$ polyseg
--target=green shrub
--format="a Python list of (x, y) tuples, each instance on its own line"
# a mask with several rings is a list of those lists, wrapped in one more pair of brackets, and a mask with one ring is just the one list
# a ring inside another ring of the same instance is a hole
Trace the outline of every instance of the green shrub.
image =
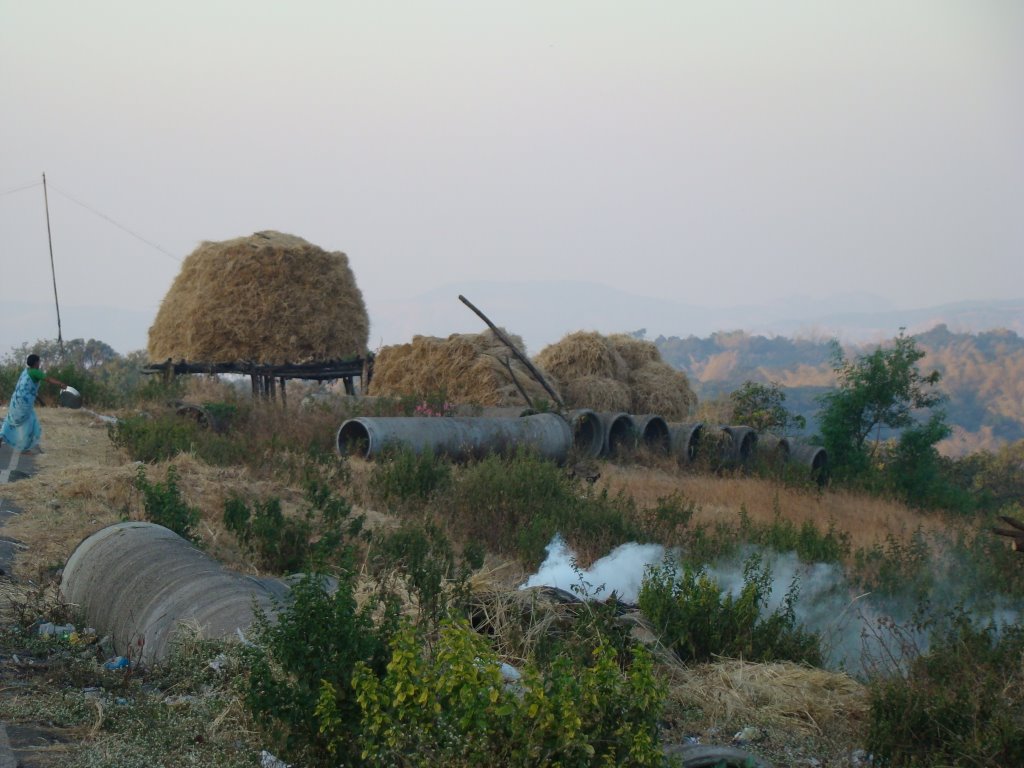
[(962, 613), (933, 635), (931, 648), (913, 661), (906, 677), (896, 676), (874, 680), (870, 686), (870, 717), (867, 746), (881, 766), (969, 766), (992, 765), (1007, 766), (1024, 764), (1024, 669), (1020, 666), (1024, 651), (1024, 626), (977, 626)]
[[(652, 658), (642, 649), (637, 649), (627, 670), (623, 671), (613, 647), (598, 643), (586, 665), (561, 656), (544, 673), (528, 665), (519, 682), (505, 685), (497, 657), (484, 638), (474, 633), (463, 621), (444, 624), (433, 650), (411, 626), (395, 634), (385, 677), (360, 664), (354, 679), (355, 696), (361, 710), (360, 757), (368, 766), (487, 765), (527, 766), (551, 765), (588, 767), (594, 765), (661, 766), (664, 760), (658, 740), (658, 725), (665, 694), (664, 688), (654, 675)], [(322, 687), (318, 711), (321, 732), (329, 736), (332, 752), (340, 757), (350, 749), (350, 735), (343, 709), (346, 695), (330, 682)]]
[(744, 568), (744, 585), (738, 596), (727, 595), (702, 567), (684, 566), (682, 572), (670, 557), (660, 565), (651, 567), (644, 579), (639, 598), (640, 608), (659, 631), (664, 641), (684, 661), (710, 661), (715, 655), (758, 661), (788, 660), (820, 665), (822, 660), (818, 634), (804, 630), (797, 625), (794, 612), (797, 590), (795, 582), (790, 588), (781, 606), (766, 616), (762, 615), (771, 593), (771, 572), (756, 555), (748, 559)]
[(610, 496), (606, 489), (595, 493), (592, 488), (568, 477), (560, 467), (524, 450), (511, 457), (488, 456), (463, 468), (441, 507), (452, 524), (469, 540), (478, 542), (489, 551), (518, 557), (531, 567), (543, 562), (546, 547), (557, 532), (582, 555), (604, 554), (615, 545), (644, 538), (642, 530), (635, 520), (636, 510), (632, 499), (624, 495)]
[(436, 455), (429, 449), (418, 454), (406, 445), (387, 450), (385, 456), (374, 464), (370, 478), (370, 491), (380, 503), (401, 508), (422, 508), (434, 495), (450, 486), (452, 478), (451, 464), (444, 458)]
[(195, 528), (199, 521), (199, 510), (188, 505), (182, 497), (178, 484), (177, 468), (171, 464), (167, 469), (166, 482), (148, 482), (145, 466), (139, 466), (133, 485), (143, 493), (143, 499), (146, 518), (151, 522), (161, 525), (190, 540), (196, 542)]
[(302, 517), (284, 517), (279, 499), (275, 497), (253, 502), (252, 510), (241, 496), (234, 495), (225, 502), (223, 517), (226, 528), (235, 534), (241, 545), (256, 556), (262, 568), (279, 573), (294, 573), (308, 566), (319, 568), (331, 563), (343, 550), (346, 540), (350, 540), (359, 534), (364, 520), (363, 516), (351, 516), (352, 508), (346, 500), (334, 494), (326, 484), (310, 479), (306, 488), (307, 507)]
[(915, 604), (925, 601), (935, 588), (935, 580), (932, 550), (923, 531), (918, 528), (907, 543), (892, 535), (888, 536), (884, 545), (876, 544), (869, 549), (859, 549), (854, 554), (854, 562), (851, 574), (853, 580), (863, 589), (880, 598), (906, 598)]
[[(359, 743), (360, 734), (360, 708), (351, 684), (357, 665), (363, 664), (374, 675), (383, 676), (389, 656), (388, 643), (398, 618), (395, 603), (381, 603), (369, 599), (360, 607), (355, 598), (355, 570), (344, 566), (338, 572), (336, 589), (330, 590), (327, 578), (310, 574), (294, 585), (275, 622), (258, 612), (251, 632), (254, 644), (244, 651), (249, 672), (240, 682), (246, 708), (266, 730), (276, 755), (309, 766), (360, 765)], [(333, 704), (337, 719), (329, 733), (323, 732), (317, 712), (321, 688), (326, 682), (335, 692)]]
[(777, 493), (773, 500), (774, 517), (770, 524), (757, 524), (750, 519), (745, 507), (741, 505), (740, 514), (740, 538), (746, 542), (778, 552), (794, 551), (803, 562), (839, 563), (851, 553), (850, 534), (836, 530), (834, 521), (830, 521), (829, 528), (822, 534), (812, 520), (806, 520), (799, 526), (790, 520), (783, 518)]
[(249, 456), (249, 450), (239, 439), (217, 433), (201, 426), (191, 419), (180, 416), (172, 411), (154, 416), (141, 414), (121, 419), (108, 427), (108, 434), (114, 446), (124, 449), (132, 459), (149, 463), (170, 459), (181, 453), (194, 453), (206, 463), (223, 466), (244, 462)]

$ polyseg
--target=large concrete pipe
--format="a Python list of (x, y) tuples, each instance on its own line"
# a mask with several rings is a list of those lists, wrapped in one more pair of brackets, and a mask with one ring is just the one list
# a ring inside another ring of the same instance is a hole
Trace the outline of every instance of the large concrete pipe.
[(680, 461), (684, 463), (692, 463), (696, 458), (704, 427), (703, 423), (697, 423), (673, 423), (669, 425), (670, 435), (670, 445), (672, 454)]
[(598, 416), (602, 425), (603, 439), (602, 455), (607, 456), (612, 455), (622, 448), (635, 446), (637, 434), (634, 419), (630, 414), (617, 412), (600, 412)]
[(826, 450), (822, 447), (792, 441), (790, 445), (790, 450), (788, 458), (788, 463), (804, 466), (819, 485), (824, 484), (827, 478), (828, 463)]
[(277, 579), (261, 579), (235, 574), (167, 528), (149, 522), (122, 522), (99, 530), (78, 545), (64, 568), (59, 592), (68, 603), (78, 606), (86, 623), (111, 636), (116, 653), (146, 664), (166, 658), (176, 630), (183, 621), (198, 628), (205, 638), (227, 638), (251, 626), (254, 603), (267, 613), (274, 612), (274, 601), (287, 595), (288, 586)]
[(668, 424), (662, 416), (651, 414), (634, 416), (635, 429), (640, 443), (654, 451), (667, 454), (670, 450), (671, 440)]
[(597, 458), (602, 454), (604, 445), (604, 429), (599, 415), (591, 409), (578, 409), (571, 411), (567, 414), (567, 419), (573, 434), (573, 446), (582, 458)]
[(729, 455), (722, 458), (731, 462), (746, 463), (752, 456), (759, 437), (753, 428), (746, 426), (723, 426), (721, 430), (731, 438), (731, 444), (729, 451)]
[(791, 448), (791, 442), (789, 438), (782, 437), (769, 433), (763, 433), (758, 436), (755, 449), (758, 461), (766, 465), (779, 467), (788, 460)]
[(511, 455), (521, 446), (538, 453), (542, 457), (563, 464), (573, 443), (572, 430), (565, 419), (555, 413), (543, 413), (517, 418), (425, 417), (359, 417), (345, 421), (337, 432), (337, 450), (342, 455), (357, 455), (369, 459), (377, 458), (390, 446), (404, 446), (419, 454), (429, 450), (438, 455), (445, 455), (454, 460), (464, 460), (492, 453)]

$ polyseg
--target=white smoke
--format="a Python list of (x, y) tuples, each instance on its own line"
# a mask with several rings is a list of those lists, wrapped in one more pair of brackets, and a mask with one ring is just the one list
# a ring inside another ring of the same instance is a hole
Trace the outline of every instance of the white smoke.
[(586, 570), (578, 567), (575, 555), (561, 536), (557, 534), (546, 547), (547, 556), (536, 574), (532, 575), (520, 588), (548, 586), (578, 593), (581, 598), (606, 599), (613, 591), (619, 599), (628, 602), (636, 602), (647, 566), (661, 563), (665, 555), (665, 548), (659, 545), (631, 543), (619, 546), (606, 556), (596, 561)]
[[(770, 550), (746, 548), (736, 556), (707, 564), (706, 571), (724, 593), (737, 597), (743, 588), (745, 566), (751, 556), (758, 555), (771, 574), (771, 592), (762, 611), (765, 616), (779, 609), (793, 585), (797, 589), (793, 607), (797, 625), (819, 634), (826, 667), (862, 678), (873, 672), (894, 673), (903, 672), (914, 655), (928, 651), (928, 633), (915, 625), (916, 599), (880, 598), (854, 590), (840, 564), (802, 562), (794, 552), (778, 553)], [(585, 570), (578, 567), (574, 553), (557, 534), (546, 548), (547, 556), (537, 572), (519, 588), (549, 586), (575, 592), (582, 598), (603, 600), (614, 591), (624, 601), (636, 603), (648, 566), (662, 564), (667, 552), (661, 545), (629, 543), (618, 547)], [(990, 622), (1004, 626), (1019, 622), (1022, 613), (1020, 601), (1002, 600), (970, 611), (972, 619), (981, 627)], [(939, 592), (930, 596), (945, 605), (963, 604), (963, 596)], [(937, 584), (948, 589), (948, 575)]]

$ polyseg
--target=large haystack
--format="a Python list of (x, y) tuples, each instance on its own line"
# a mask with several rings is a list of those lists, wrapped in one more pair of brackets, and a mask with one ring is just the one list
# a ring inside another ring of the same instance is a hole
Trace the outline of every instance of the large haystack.
[(543, 349), (536, 357), (536, 363), (547, 372), (563, 393), (566, 406), (570, 408), (588, 408), (599, 411), (627, 411), (634, 414), (657, 414), (670, 421), (684, 420), (698, 400), (685, 374), (664, 363), (655, 344), (626, 335), (617, 334), (606, 337), (598, 333), (581, 331), (568, 335), (560, 341)]
[[(445, 339), (415, 335), (411, 343), (385, 347), (376, 354), (370, 394), (377, 396), (433, 395), (444, 393), (450, 403), (470, 403), (483, 406), (527, 405), (505, 366), (506, 360), (515, 374), (515, 379), (533, 401), (550, 400), (550, 396), (492, 331), (487, 330), (480, 334), (454, 334)], [(524, 345), (521, 338), (503, 331), (504, 335), (522, 352)]]
[(151, 361), (167, 360), (209, 363), (246, 362), (273, 365), (340, 361), (365, 354), (370, 324), (363, 299), (344, 252), (327, 252), (298, 237), (266, 230), (247, 237), (220, 242), (204, 242), (185, 259), (181, 270), (164, 299), (149, 333), (148, 352)]

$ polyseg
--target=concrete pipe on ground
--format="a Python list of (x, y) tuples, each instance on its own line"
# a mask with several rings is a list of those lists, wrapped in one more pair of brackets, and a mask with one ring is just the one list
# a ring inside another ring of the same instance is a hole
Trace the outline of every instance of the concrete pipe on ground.
[(671, 453), (680, 461), (684, 463), (692, 463), (696, 458), (704, 425), (701, 421), (696, 423), (674, 423), (669, 425)]
[(811, 475), (819, 485), (826, 481), (828, 466), (827, 452), (824, 447), (795, 442), (790, 442), (790, 451), (788, 457), (788, 462), (806, 467)]
[(791, 448), (791, 442), (789, 438), (782, 437), (769, 433), (759, 434), (756, 444), (755, 451), (759, 461), (765, 464), (776, 466), (780, 466), (788, 461)]
[(723, 426), (722, 430), (731, 438), (731, 446), (729, 450), (729, 455), (723, 458), (728, 461), (743, 463), (747, 462), (752, 458), (759, 437), (753, 428), (746, 426)]
[(603, 439), (602, 456), (611, 456), (622, 448), (635, 446), (637, 437), (636, 425), (632, 416), (626, 413), (602, 412), (598, 414), (602, 427)]
[(563, 464), (573, 443), (572, 430), (565, 419), (555, 413), (544, 413), (516, 418), (426, 417), (359, 417), (345, 421), (337, 432), (337, 450), (342, 456), (356, 455), (368, 459), (378, 458), (390, 446), (404, 446), (419, 454), (428, 451), (457, 460), (476, 458), (487, 454), (512, 455), (521, 447), (535, 452), (543, 458)]
[(604, 429), (599, 415), (591, 409), (579, 409), (570, 411), (567, 415), (567, 419), (573, 434), (573, 446), (582, 458), (597, 458), (602, 454), (604, 445)]
[(634, 416), (635, 427), (640, 443), (652, 450), (662, 453), (668, 454), (671, 446), (671, 439), (669, 427), (667, 422), (661, 415), (647, 414)]
[(63, 570), (59, 592), (68, 603), (78, 606), (86, 623), (112, 638), (116, 653), (145, 664), (165, 659), (175, 634), (183, 622), (195, 628), (206, 638), (228, 638), (252, 625), (254, 604), (268, 614), (275, 613), (275, 603), (288, 595), (288, 585), (276, 579), (262, 579), (234, 573), (169, 529), (149, 522), (121, 522), (94, 533), (78, 545)]

